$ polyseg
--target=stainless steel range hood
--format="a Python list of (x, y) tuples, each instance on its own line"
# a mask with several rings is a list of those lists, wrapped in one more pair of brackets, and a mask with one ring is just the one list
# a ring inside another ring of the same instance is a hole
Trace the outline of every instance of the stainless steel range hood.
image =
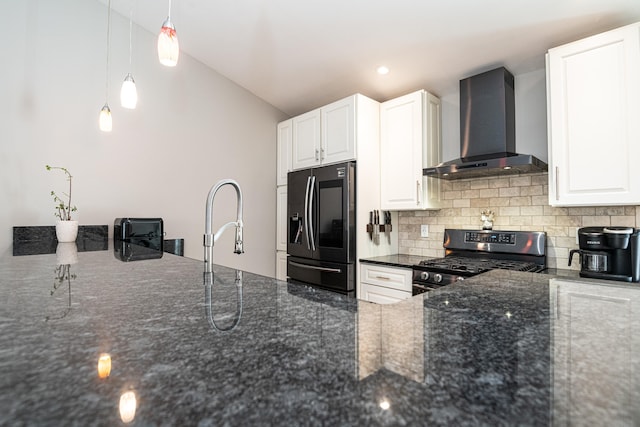
[(514, 77), (505, 67), (501, 67), (460, 81), (460, 158), (422, 170), (425, 176), (452, 180), (479, 177), (540, 172), (547, 171), (547, 164), (532, 155), (515, 153), (515, 118)]

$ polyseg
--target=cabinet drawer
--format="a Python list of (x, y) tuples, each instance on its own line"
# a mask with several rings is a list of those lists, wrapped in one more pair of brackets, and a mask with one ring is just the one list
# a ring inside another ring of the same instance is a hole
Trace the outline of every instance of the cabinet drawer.
[(378, 304), (390, 304), (405, 300), (412, 296), (411, 292), (401, 291), (400, 290), (362, 283), (361, 291), (362, 295), (361, 299)]
[(412, 270), (408, 269), (387, 267), (378, 265), (362, 263), (361, 266), (361, 282), (384, 287), (403, 291), (412, 292)]

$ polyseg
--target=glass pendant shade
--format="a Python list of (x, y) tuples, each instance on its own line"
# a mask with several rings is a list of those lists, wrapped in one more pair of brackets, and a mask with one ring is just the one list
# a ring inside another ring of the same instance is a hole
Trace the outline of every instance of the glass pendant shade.
[(100, 112), (99, 119), (99, 127), (101, 131), (106, 132), (112, 132), (112, 120), (111, 111), (107, 103), (105, 103)]
[(177, 64), (179, 55), (179, 44), (174, 25), (171, 23), (169, 16), (163, 23), (159, 36), (157, 45), (159, 61), (163, 65), (171, 67), (175, 66)]
[(137, 104), (137, 92), (135, 82), (131, 74), (132, 73), (128, 73), (125, 78), (122, 85), (120, 94), (121, 98), (121, 103), (122, 107), (129, 109), (135, 109)]

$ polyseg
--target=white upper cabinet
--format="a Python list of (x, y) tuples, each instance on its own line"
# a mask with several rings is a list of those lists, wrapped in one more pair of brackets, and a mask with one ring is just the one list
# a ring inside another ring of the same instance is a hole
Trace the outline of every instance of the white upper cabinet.
[(287, 185), (287, 174), (292, 168), (292, 120), (290, 119), (277, 124), (277, 186)]
[(321, 135), (320, 122), (320, 110), (318, 109), (305, 113), (292, 119), (292, 170), (302, 169), (315, 166), (320, 164)]
[(335, 163), (352, 160), (356, 158), (355, 118), (357, 94), (293, 118), (292, 151), (293, 156), (292, 163), (292, 169), (297, 170), (331, 163)]
[(549, 203), (553, 206), (635, 205), (640, 204), (640, 169), (636, 164), (640, 158), (640, 23), (637, 23), (548, 50), (547, 59), (547, 72), (549, 148)]
[(321, 108), (321, 159), (322, 163), (336, 163), (356, 159), (355, 116), (355, 97), (352, 96), (333, 103)]
[(441, 162), (441, 108), (440, 99), (423, 90), (422, 90), (382, 103), (380, 111), (380, 163), (381, 185), (381, 209), (389, 210), (440, 209), (440, 180), (423, 176), (423, 168), (433, 166)]

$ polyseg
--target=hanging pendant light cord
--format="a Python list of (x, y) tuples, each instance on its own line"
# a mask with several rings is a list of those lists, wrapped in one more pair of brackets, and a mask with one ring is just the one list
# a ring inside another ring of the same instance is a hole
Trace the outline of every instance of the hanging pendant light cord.
[(133, 7), (134, 5), (133, 2), (130, 11), (130, 15), (129, 36), (129, 72), (131, 72), (132, 58), (132, 23)]
[(171, 7), (171, 0), (169, 0), (169, 7), (168, 16), (170, 19)]
[(107, 35), (107, 50), (106, 67), (106, 71), (105, 94), (105, 100), (108, 101), (108, 91), (109, 69), (109, 64), (110, 42), (110, 26), (111, 4), (111, 0), (109, 0), (108, 3), (108, 12)]

